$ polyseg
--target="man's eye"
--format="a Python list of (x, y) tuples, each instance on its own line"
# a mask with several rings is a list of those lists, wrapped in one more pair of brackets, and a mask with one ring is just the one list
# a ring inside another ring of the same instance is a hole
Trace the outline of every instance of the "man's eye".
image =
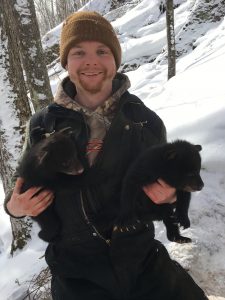
[(75, 51), (77, 52), (73, 52), (72, 55), (75, 56), (83, 56), (84, 54), (84, 52), (82, 51)]
[(97, 52), (98, 55), (102, 55), (107, 54), (107, 51), (103, 49), (99, 49)]

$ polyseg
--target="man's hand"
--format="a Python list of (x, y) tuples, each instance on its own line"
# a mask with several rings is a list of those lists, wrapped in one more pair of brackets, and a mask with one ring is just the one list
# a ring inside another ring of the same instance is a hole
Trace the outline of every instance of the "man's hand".
[[(21, 194), (21, 189), (23, 185), (24, 181), (22, 178), (18, 178), (15, 185), (12, 195), (8, 203), (7, 204), (7, 208), (10, 214), (16, 217), (29, 216), (36, 216), (38, 215), (46, 209), (52, 202), (54, 198), (54, 195), (52, 191), (46, 190), (42, 190), (41, 192), (42, 187), (33, 187), (29, 189), (25, 192)], [(40, 192), (36, 195), (35, 195), (39, 190)]]
[(170, 186), (164, 181), (162, 179), (158, 179), (157, 181), (151, 184), (147, 185), (142, 188), (146, 195), (156, 204), (174, 203), (176, 200), (176, 189)]

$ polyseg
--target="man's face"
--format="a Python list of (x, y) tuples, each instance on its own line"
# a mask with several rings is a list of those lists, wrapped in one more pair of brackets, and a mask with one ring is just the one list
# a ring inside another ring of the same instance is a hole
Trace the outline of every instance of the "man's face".
[(101, 91), (110, 90), (111, 92), (112, 86), (112, 81), (116, 73), (116, 66), (114, 57), (110, 49), (105, 45), (101, 43), (94, 41), (84, 41), (71, 48), (68, 54), (66, 68), (68, 72), (69, 76), (71, 80), (75, 85), (78, 91), (85, 91), (94, 94), (101, 93)]

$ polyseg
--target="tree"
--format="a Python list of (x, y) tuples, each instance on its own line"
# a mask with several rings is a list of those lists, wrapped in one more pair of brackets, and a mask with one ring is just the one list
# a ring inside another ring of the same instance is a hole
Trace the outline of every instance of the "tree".
[(35, 8), (33, 0), (20, 1), (14, 0), (9, 0), (13, 8), (13, 12), (15, 16), (15, 20), (19, 36), (19, 47), (21, 55), (23, 67), (25, 71), (26, 76), (26, 80), (32, 103), (33, 103), (34, 109), (36, 111), (50, 103), (53, 97), (52, 94), (49, 80), (43, 51), (41, 41), (40, 32), (38, 26), (35, 10)]
[[(14, 0), (0, 0), (0, 34), (1, 50), (0, 64), (1, 70), (0, 87), (4, 87), (1, 94), (1, 99), (2, 103), (1, 108), (1, 116), (0, 156), (1, 176), (5, 192), (11, 188), (11, 179), (15, 169), (16, 163), (20, 155), (24, 137), (25, 125), (31, 115), (31, 111), (27, 95), (26, 85), (27, 86), (33, 101), (33, 105), (35, 110), (45, 106), (51, 101), (52, 95), (46, 67), (44, 62), (44, 57), (35, 13), (33, 0), (22, 1)], [(22, 249), (30, 237), (30, 232), (32, 224), (30, 218), (19, 219), (11, 218), (12, 231), (13, 237), (11, 252), (12, 254), (17, 248)], [(14, 121), (8, 127), (9, 117)], [(25, 84), (23, 68), (25, 70), (26, 80)]]
[(57, 25), (61, 23), (68, 15), (74, 13), (72, 12), (76, 11), (89, 1), (87, 0), (82, 0), (84, 1), (78, 0), (34, 0), (37, 13), (38, 20), (41, 32), (43, 35), (48, 31), (55, 27)]
[(49, 1), (43, 0), (34, 0), (37, 16), (38, 21), (40, 30), (43, 36), (43, 34), (44, 34), (53, 28), (57, 25), (56, 20), (55, 13), (53, 9), (54, 7), (54, 1), (52, 0), (47, 0)]
[[(0, 125), (0, 161), (1, 177), (5, 192), (11, 188), (11, 179), (15, 169), (16, 163), (20, 155), (24, 134), (26, 121), (30, 117), (31, 113), (30, 107), (28, 102), (23, 73), (20, 62), (20, 58), (18, 50), (18, 42), (16, 32), (16, 25), (14, 22), (12, 7), (8, 0), (0, 0), (0, 47), (1, 51), (0, 62), (0, 92), (1, 96)], [(18, 220), (11, 218), (13, 236), (12, 247), (12, 254), (15, 249), (23, 247), (30, 235), (30, 223), (28, 219)]]
[(175, 76), (176, 72), (176, 50), (175, 41), (174, 22), (174, 15), (173, 0), (166, 0), (166, 14), (167, 32), (167, 36), (168, 56), (168, 79), (169, 79), (174, 76)]

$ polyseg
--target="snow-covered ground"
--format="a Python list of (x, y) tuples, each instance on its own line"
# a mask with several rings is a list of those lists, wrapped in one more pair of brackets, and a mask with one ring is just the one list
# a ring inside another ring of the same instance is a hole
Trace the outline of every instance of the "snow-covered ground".
[[(168, 140), (182, 138), (202, 145), (202, 177), (206, 186), (201, 192), (193, 193), (190, 210), (191, 228), (182, 232), (193, 239), (193, 243), (180, 245), (170, 242), (166, 239), (164, 227), (160, 222), (156, 223), (156, 235), (166, 246), (172, 257), (180, 262), (191, 274), (198, 283), (212, 299), (225, 299), (225, 161), (225, 86), (224, 82), (225, 58), (225, 19), (210, 28), (206, 34), (195, 41), (196, 48), (179, 59), (177, 63), (177, 75), (167, 82), (167, 67), (166, 62), (145, 64), (136, 70), (127, 73), (133, 85), (130, 91), (138, 96), (165, 121), (168, 132)], [(16, 253), (13, 258), (9, 256), (11, 236), (9, 219), (0, 205), (0, 300), (19, 300), (28, 284), (22, 284), (33, 277), (33, 275), (46, 266), (42, 256), (47, 245), (36, 237), (37, 228), (34, 228), (33, 238), (23, 251)], [(123, 17), (117, 20), (112, 24), (119, 29), (123, 50), (124, 61), (128, 61), (128, 57), (137, 58), (141, 55), (160, 53), (162, 47), (166, 45), (165, 15), (159, 16), (156, 6), (160, 1), (154, 0), (149, 1), (145, 0)], [(192, 0), (188, 1), (180, 1), (181, 5), (176, 11), (175, 17), (178, 21), (177, 30), (185, 23)], [(151, 5), (152, 14), (151, 18), (152, 24), (147, 25), (143, 21), (146, 13), (140, 4)], [(139, 36), (135, 45), (134, 33)], [(54, 91), (56, 82), (52, 80), (52, 87)], [(1, 204), (4, 196), (1, 191)], [(133, 19), (130, 23), (131, 13)]]

